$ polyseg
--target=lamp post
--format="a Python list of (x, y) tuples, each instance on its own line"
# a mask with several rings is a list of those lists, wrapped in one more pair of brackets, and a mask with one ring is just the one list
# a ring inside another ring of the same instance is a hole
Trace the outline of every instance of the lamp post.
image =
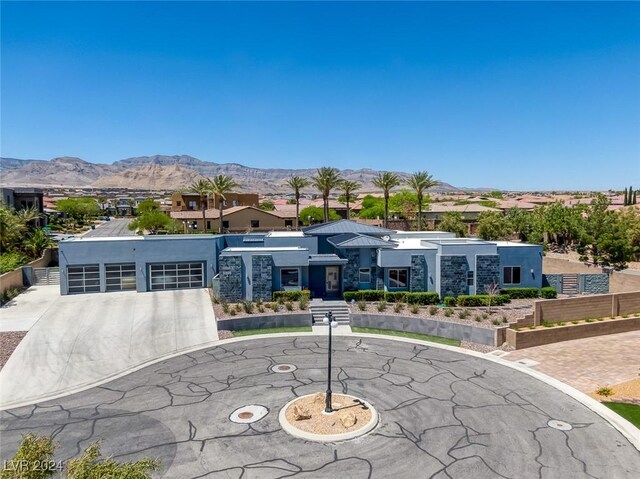
[(331, 380), (332, 354), (332, 329), (338, 326), (337, 320), (334, 322), (332, 312), (327, 312), (323, 319), (324, 324), (328, 325), (329, 334), (328, 339), (328, 377), (326, 395), (325, 409), (325, 413), (333, 413), (332, 402)]

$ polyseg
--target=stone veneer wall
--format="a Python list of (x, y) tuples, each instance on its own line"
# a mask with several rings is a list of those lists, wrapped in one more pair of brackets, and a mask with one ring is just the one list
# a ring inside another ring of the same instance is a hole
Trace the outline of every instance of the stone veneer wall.
[(589, 274), (581, 273), (579, 277), (579, 292), (583, 292), (597, 294), (604, 294), (609, 293), (609, 276), (605, 273), (597, 273)]
[(543, 287), (549, 286), (555, 288), (557, 292), (561, 292), (563, 284), (563, 274), (543, 274), (543, 284), (542, 282)]
[(486, 294), (486, 286), (492, 284), (500, 284), (500, 259), (499, 255), (476, 255), (476, 262), (475, 281), (476, 289), (476, 294)]
[(378, 274), (382, 274), (382, 269), (377, 266), (377, 249), (370, 249), (371, 259), (371, 266), (370, 264), (371, 272), (371, 289), (377, 289), (377, 280)]
[(261, 299), (265, 301), (271, 301), (273, 289), (273, 259), (271, 255), (254, 255), (252, 258), (252, 288), (253, 292), (252, 297), (253, 300)]
[(468, 293), (467, 278), (468, 265), (466, 256), (448, 255), (444, 255), (440, 257), (440, 297), (464, 295)]
[(242, 260), (240, 256), (219, 256), (219, 263), (220, 287), (220, 297), (228, 301), (238, 301), (243, 299), (243, 285), (242, 264)]
[(348, 263), (343, 266), (343, 289), (347, 291), (349, 290), (358, 289), (359, 283), (360, 253), (358, 249), (344, 249), (340, 251), (340, 256), (348, 260)]
[(410, 281), (410, 292), (420, 292), (424, 291), (425, 287), (425, 274), (427, 266), (426, 261), (423, 255), (412, 255), (411, 258)]

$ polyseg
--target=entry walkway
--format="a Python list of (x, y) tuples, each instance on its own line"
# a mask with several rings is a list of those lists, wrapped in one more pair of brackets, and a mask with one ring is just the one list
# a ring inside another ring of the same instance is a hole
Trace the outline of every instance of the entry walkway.
[(511, 361), (520, 362), (559, 380), (585, 393), (590, 393), (603, 386), (618, 384), (637, 378), (640, 373), (640, 331), (601, 336), (557, 343), (514, 351), (502, 357)]
[(148, 293), (124, 292), (61, 296), (53, 293), (50, 286), (30, 289), (24, 299), (11, 308), (0, 310), (0, 323), (4, 328), (15, 327), (29, 331), (0, 372), (0, 408), (70, 392), (129, 370), (149, 361), (212, 342), (218, 339), (214, 316), (207, 290), (203, 289), (168, 291)]

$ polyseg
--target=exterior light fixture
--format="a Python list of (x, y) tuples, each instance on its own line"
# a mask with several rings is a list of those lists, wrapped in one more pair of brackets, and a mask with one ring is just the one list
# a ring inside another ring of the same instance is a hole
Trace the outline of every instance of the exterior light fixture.
[(332, 357), (332, 329), (337, 327), (338, 323), (333, 318), (332, 312), (328, 312), (323, 318), (323, 323), (329, 326), (328, 328), (329, 332), (328, 341), (328, 374), (326, 395), (325, 406), (325, 413), (329, 414), (334, 412), (332, 405), (331, 377)]

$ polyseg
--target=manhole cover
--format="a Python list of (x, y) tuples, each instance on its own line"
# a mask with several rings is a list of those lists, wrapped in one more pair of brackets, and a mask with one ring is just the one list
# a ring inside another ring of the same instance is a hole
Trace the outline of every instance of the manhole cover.
[(266, 407), (259, 405), (248, 405), (237, 409), (231, 414), (229, 418), (232, 422), (242, 424), (248, 424), (253, 423), (258, 421), (267, 415), (269, 411)]
[(549, 421), (548, 422), (548, 426), (555, 429), (563, 431), (568, 431), (572, 429), (572, 425), (566, 422), (561, 421), (557, 420), (551, 420)]
[(278, 373), (289, 373), (294, 371), (298, 368), (294, 365), (290, 364), (280, 364), (272, 367), (272, 371)]

